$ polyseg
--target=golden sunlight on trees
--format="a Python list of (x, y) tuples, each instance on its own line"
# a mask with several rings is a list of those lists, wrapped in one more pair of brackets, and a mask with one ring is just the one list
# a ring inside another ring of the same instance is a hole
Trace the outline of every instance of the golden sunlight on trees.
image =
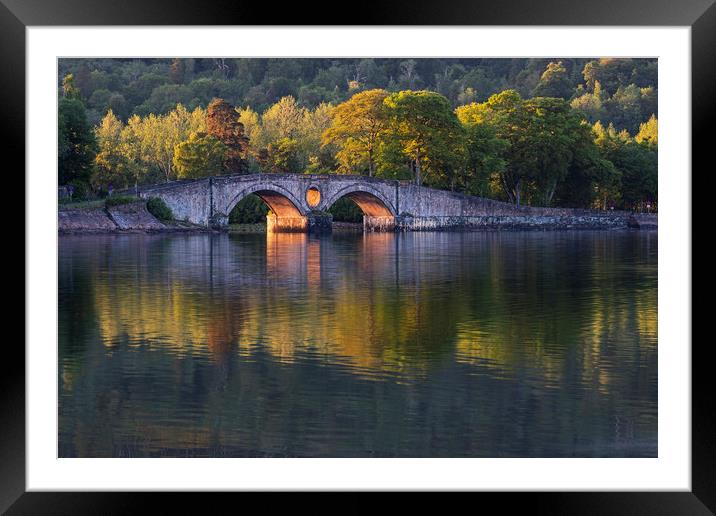
[(244, 133), (244, 127), (240, 120), (240, 116), (235, 108), (222, 99), (214, 98), (207, 108), (206, 125), (208, 134), (212, 136), (226, 147), (223, 163), (224, 169), (229, 173), (242, 173), (248, 170), (247, 164), (245, 159), (248, 151), (249, 139)]
[(322, 134), (323, 147), (336, 143), (340, 144), (340, 149), (336, 154), (336, 158), (340, 164), (340, 169), (347, 172), (364, 170), (367, 165), (368, 176), (373, 176), (375, 171), (375, 156), (380, 134), (385, 128), (388, 120), (386, 107), (383, 100), (389, 95), (387, 91), (380, 89), (374, 89), (355, 94), (347, 101), (337, 106), (331, 113), (331, 125)]
[(636, 142), (640, 143), (644, 143), (651, 147), (658, 147), (658, 122), (656, 116), (652, 115), (647, 122), (640, 124), (640, 128), (639, 131), (635, 137)]
[(177, 105), (175, 109), (164, 115), (159, 116), (152, 114), (143, 118), (137, 115), (131, 116), (126, 125), (121, 122), (110, 109), (95, 131), (100, 150), (95, 160), (95, 171), (92, 178), (94, 188), (105, 189), (110, 185), (122, 188), (141, 182), (154, 172), (154, 181), (169, 181), (177, 178), (173, 165), (175, 146), (188, 138), (191, 133), (206, 130), (205, 111), (197, 107), (191, 114), (181, 105)]
[(205, 133), (192, 133), (189, 138), (176, 146), (173, 158), (173, 163), (179, 179), (191, 179), (216, 175), (220, 175), (227, 156), (229, 152), (226, 145), (212, 135)]
[[(149, 66), (136, 59), (106, 70), (80, 60), (69, 60), (83, 65), (63, 68), (58, 87), (59, 168), (61, 185), (71, 183), (93, 195), (104, 195), (108, 189), (223, 173), (344, 173), (413, 181), (418, 184), (528, 205), (637, 209), (656, 205), (658, 140), (656, 64), (653, 60), (603, 59), (514, 59), (492, 67), (493, 60), (482, 60), (479, 66), (433, 60), (410, 59), (402, 61), (360, 59), (345, 67), (337, 61), (326, 68), (321, 60), (206, 60), (177, 58)], [(292, 87), (292, 74), (315, 77), (314, 82)], [(220, 167), (214, 167), (218, 155), (223, 153)], [(118, 87), (123, 81), (132, 86)]]
[(417, 185), (423, 184), (424, 176), (431, 175), (434, 182), (442, 175), (450, 178), (460, 166), (463, 155), (460, 151), (463, 147), (463, 132), (456, 116), (445, 97), (435, 92), (405, 90), (388, 96), (384, 102), (390, 113), (390, 119), (386, 139), (392, 140), (397, 144), (408, 161)]

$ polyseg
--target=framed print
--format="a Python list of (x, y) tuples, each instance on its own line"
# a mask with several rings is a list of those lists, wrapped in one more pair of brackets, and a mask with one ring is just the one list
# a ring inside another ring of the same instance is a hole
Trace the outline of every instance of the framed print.
[(324, 25), (257, 6), (139, 3), (123, 7), (2, 0), (3, 114), (8, 123), (7, 146), (24, 164), (26, 231), (26, 348), (12, 363), (3, 404), (2, 508), (10, 513), (136, 510), (144, 498), (111, 491), (520, 491), (549, 513), (580, 511), (708, 514), (715, 508), (707, 360), (691, 339), (691, 167), (706, 152), (706, 125), (712, 108), (715, 6), (693, 1), (678, 9), (664, 3), (558, 5), (416, 6), (408, 12), (366, 8), (348, 25)]

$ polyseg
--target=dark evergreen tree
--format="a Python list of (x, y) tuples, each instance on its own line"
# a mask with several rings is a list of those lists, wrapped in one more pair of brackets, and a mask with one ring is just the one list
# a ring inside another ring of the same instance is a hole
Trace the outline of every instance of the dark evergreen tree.
[(72, 183), (89, 184), (93, 163), (97, 149), (94, 134), (88, 121), (84, 104), (78, 98), (62, 98), (59, 102), (58, 125), (58, 178), (59, 184), (63, 185)]

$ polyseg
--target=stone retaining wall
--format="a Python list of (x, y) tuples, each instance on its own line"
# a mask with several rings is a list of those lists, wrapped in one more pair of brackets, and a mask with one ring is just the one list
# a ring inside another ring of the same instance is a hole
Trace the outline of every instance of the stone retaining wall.
[(73, 209), (63, 210), (58, 212), (58, 226), (59, 232), (109, 232), (117, 230), (117, 226), (110, 218), (104, 209)]
[(148, 212), (144, 202), (134, 203), (114, 206), (107, 208), (91, 208), (62, 210), (58, 212), (58, 231), (62, 233), (97, 232), (140, 231), (160, 231), (168, 228)]
[(160, 230), (165, 228), (166, 226), (149, 213), (146, 208), (146, 203), (142, 202), (113, 206), (106, 209), (109, 217), (116, 225), (120, 230)]
[[(597, 212), (582, 210), (532, 208), (532, 213), (487, 215), (423, 216), (404, 215), (393, 217), (364, 216), (363, 231), (458, 231), (503, 230), (557, 230), (580, 229), (617, 229), (621, 228), (658, 229), (658, 216), (654, 214), (632, 214), (625, 212)], [(105, 208), (59, 210), (58, 217), (59, 233), (142, 231), (169, 231), (178, 229), (172, 225), (166, 226), (149, 213), (144, 201)], [(277, 217), (270, 214), (267, 218), (267, 230), (275, 232), (296, 232), (331, 233), (332, 216), (328, 214), (312, 213), (306, 216), (294, 217)]]
[(409, 216), (396, 217), (395, 228), (399, 231), (443, 231), (496, 230), (544, 230), (589, 229), (616, 229), (629, 227), (629, 215), (596, 216), (592, 215), (541, 215), (525, 216), (507, 215), (501, 216), (413, 217)]

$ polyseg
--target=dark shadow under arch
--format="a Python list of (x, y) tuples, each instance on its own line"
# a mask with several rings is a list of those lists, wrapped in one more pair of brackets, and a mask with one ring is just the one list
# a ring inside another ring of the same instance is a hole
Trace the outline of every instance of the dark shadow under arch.
[(375, 194), (364, 190), (350, 190), (345, 193), (338, 193), (329, 207), (342, 198), (349, 198), (358, 206), (365, 216), (372, 217), (393, 217), (395, 214), (389, 202)]
[(300, 203), (295, 199), (291, 193), (278, 186), (271, 185), (269, 186), (260, 186), (250, 187), (242, 191), (235, 196), (227, 208), (227, 215), (243, 199), (252, 194), (256, 195), (267, 205), (271, 212), (277, 216), (282, 218), (286, 217), (291, 218), (303, 217), (305, 215), (299, 207)]

